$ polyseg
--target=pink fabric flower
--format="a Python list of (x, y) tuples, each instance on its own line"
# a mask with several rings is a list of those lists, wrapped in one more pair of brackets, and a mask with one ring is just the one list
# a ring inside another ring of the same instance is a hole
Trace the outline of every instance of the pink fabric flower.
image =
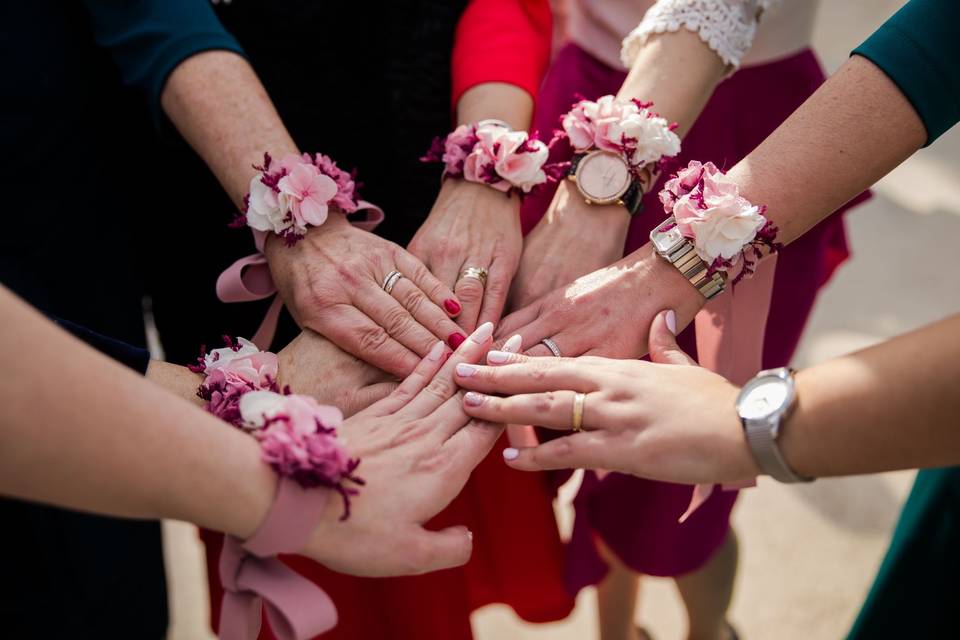
[(499, 136), (494, 167), (495, 171), (504, 181), (526, 193), (530, 192), (534, 187), (545, 182), (548, 178), (542, 168), (548, 159), (549, 151), (547, 146), (539, 140), (530, 140), (526, 132), (509, 132)]
[(592, 148), (594, 141), (594, 126), (591, 120), (585, 115), (582, 101), (571, 109), (561, 120), (561, 125), (564, 131), (567, 135), (571, 144), (576, 151), (580, 153), (584, 152)]
[(308, 225), (319, 226), (325, 222), (329, 209), (328, 204), (337, 194), (337, 186), (334, 180), (320, 172), (316, 165), (301, 163), (296, 164), (278, 183), (280, 191), (278, 198), (282, 210), (289, 211), (298, 230), (304, 231)]
[(322, 173), (333, 179), (337, 186), (337, 192), (331, 203), (344, 213), (350, 214), (356, 212), (359, 206), (356, 192), (357, 186), (352, 174), (339, 168), (336, 163), (329, 157), (319, 153), (315, 155), (314, 164)]
[(215, 350), (203, 357), (205, 378), (198, 391), (198, 396), (207, 401), (206, 409), (212, 414), (236, 426), (243, 426), (239, 406), (240, 399), (244, 395), (257, 390), (277, 390), (278, 356), (269, 352), (260, 352), (254, 345), (241, 337), (238, 342), (226, 348)]

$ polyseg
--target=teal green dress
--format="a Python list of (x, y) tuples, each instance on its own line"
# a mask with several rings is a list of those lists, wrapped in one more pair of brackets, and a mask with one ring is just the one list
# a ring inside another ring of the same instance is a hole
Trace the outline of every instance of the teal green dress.
[[(888, 638), (960, 638), (960, 468), (921, 470), (900, 516), (892, 541), (872, 587), (849, 635), (849, 640), (872, 640)], [(886, 73), (908, 99), (924, 123), (928, 136), (928, 145), (960, 120), (960, 0), (911, 0), (853, 52), (870, 60)]]

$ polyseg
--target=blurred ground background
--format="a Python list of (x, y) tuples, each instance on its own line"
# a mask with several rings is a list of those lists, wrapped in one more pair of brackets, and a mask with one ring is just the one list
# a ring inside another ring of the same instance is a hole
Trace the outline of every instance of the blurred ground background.
[[(913, 476), (910, 471), (869, 477), (821, 480), (807, 486), (785, 486), (762, 480), (757, 488), (742, 493), (733, 519), (741, 541), (741, 563), (731, 617), (745, 639), (830, 640), (844, 637), (870, 584)], [(821, 297), (794, 364), (801, 367), (863, 347), (960, 310), (960, 252), (955, 250), (960, 229), (960, 131), (956, 128), (931, 147), (922, 151), (877, 185), (873, 201), (854, 210), (847, 218), (854, 258), (840, 270)], [(207, 628), (207, 601), (202, 553), (193, 526), (167, 521), (165, 535), (173, 619), (169, 640), (202, 640), (213, 637)], [(836, 69), (858, 43), (904, 3), (898, 0), (821, 0), (815, 46), (829, 72)], [(581, 594), (576, 611), (568, 620), (550, 625), (524, 625), (506, 606), (490, 606), (474, 614), (474, 626), (478, 640), (594, 640), (595, 594), (589, 589)], [(683, 639), (685, 621), (681, 604), (670, 581), (650, 579), (643, 583), (639, 619), (659, 639)], [(557, 509), (562, 522), (569, 519), (569, 509), (562, 500)]]

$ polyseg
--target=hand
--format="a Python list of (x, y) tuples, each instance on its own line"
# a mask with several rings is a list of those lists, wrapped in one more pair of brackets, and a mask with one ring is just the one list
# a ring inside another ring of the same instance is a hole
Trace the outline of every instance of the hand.
[(553, 339), (563, 356), (595, 355), (619, 358), (639, 358), (647, 352), (647, 333), (656, 311), (666, 306), (675, 310), (685, 325), (705, 303), (703, 296), (671, 265), (656, 255), (648, 244), (612, 265), (593, 272), (543, 296), (531, 304), (507, 316), (499, 325), (496, 338), (501, 339), (514, 334), (521, 335), (523, 345), (529, 346), (525, 353), (532, 356), (548, 356), (553, 354), (540, 342), (545, 338)]
[(390, 375), (348, 354), (320, 335), (310, 329), (306, 329), (278, 353), (279, 363), (278, 383), (281, 389), (288, 385), (293, 392), (314, 396), (321, 404), (335, 405), (348, 417), (389, 395), (398, 386)]
[(336, 571), (354, 575), (379, 576), (423, 573), (465, 564), (472, 552), (472, 534), (462, 525), (434, 532), (424, 529), (422, 525), (447, 506), (465, 485), (474, 467), (485, 457), (501, 433), (503, 428), (470, 418), (462, 410), (462, 396), (453, 380), (456, 364), (479, 361), (490, 346), (493, 324), (483, 324), (450, 358), (440, 342), (391, 395), (344, 422), (338, 433), (352, 455), (362, 459), (357, 474), (367, 482), (351, 505), (351, 517), (341, 522), (342, 505), (333, 499), (304, 553)]
[(510, 304), (515, 309), (522, 308), (545, 294), (571, 282), (579, 277), (616, 262), (622, 257), (630, 218), (625, 208), (619, 205), (589, 205), (568, 179), (560, 183), (546, 214), (525, 239), (522, 257), (511, 287)]
[[(656, 315), (649, 336), (651, 363), (637, 360), (613, 360), (593, 357), (571, 358), (533, 358), (493, 351), (488, 354), (488, 362), (504, 361), (504, 366), (459, 366), (457, 380), (462, 387), (475, 390), (464, 397), (464, 410), (475, 418), (488, 421), (539, 425), (557, 430), (571, 430), (574, 393), (586, 393), (582, 426), (585, 431), (556, 439), (535, 447), (504, 450), (504, 458), (511, 467), (527, 471), (564, 468), (605, 468), (657, 480), (688, 484), (746, 481), (760, 473), (749, 450), (734, 406), (739, 389), (718, 375), (700, 367), (680, 350), (668, 325), (676, 321), (672, 311)], [(507, 394), (503, 398), (485, 394)]]
[[(520, 226), (518, 198), (506, 195), (488, 186), (449, 178), (444, 182), (432, 211), (409, 245), (410, 252), (419, 258), (444, 286), (452, 288), (463, 307), (457, 319), (460, 326), (468, 332), (484, 322), (498, 322), (503, 312), (508, 292), (519, 262), (523, 244)], [(467, 267), (486, 268), (489, 274), (486, 284), (475, 278), (460, 278), (460, 273)]]
[[(332, 215), (323, 226), (312, 229), (293, 247), (284, 246), (283, 241), (272, 234), (268, 238), (265, 249), (273, 277), (282, 297), (299, 325), (321, 333), (344, 350), (379, 368), (399, 376), (407, 376), (438, 339), (458, 344), (464, 338), (460, 329), (444, 310), (443, 305), (458, 305), (453, 293), (430, 273), (421, 262), (396, 244), (351, 226), (343, 215)], [(389, 295), (382, 288), (384, 279), (394, 268), (403, 274)]]

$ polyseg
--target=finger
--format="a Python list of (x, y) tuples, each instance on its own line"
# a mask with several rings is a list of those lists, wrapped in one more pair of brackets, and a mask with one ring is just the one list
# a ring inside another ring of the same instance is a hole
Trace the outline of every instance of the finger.
[(433, 346), (437, 339), (443, 340), (447, 336), (437, 336), (421, 324), (395, 299), (380, 287), (367, 283), (355, 293), (354, 300), (357, 308), (382, 327), (390, 337), (420, 357), (425, 356)]
[(425, 573), (460, 566), (469, 561), (473, 549), (472, 534), (465, 526), (455, 526), (436, 531), (430, 531), (418, 526), (405, 535), (401, 545), (405, 550), (412, 569), (411, 573)]
[(411, 315), (420, 325), (432, 332), (435, 337), (445, 340), (450, 347), (455, 349), (467, 338), (458, 324), (449, 318), (446, 312), (432, 302), (423, 291), (407, 278), (401, 278), (393, 287), (391, 294)]
[[(489, 394), (510, 395), (565, 390), (588, 393), (597, 390), (598, 386), (594, 379), (594, 368), (580, 364), (574, 359), (552, 358), (527, 358), (522, 362), (497, 366), (487, 366), (469, 363), (461, 363), (456, 366), (456, 383), (466, 389)], [(522, 357), (515, 354), (505, 354), (510, 360)]]
[[(459, 276), (453, 289), (464, 308), (458, 317), (458, 324), (466, 330), (471, 332), (477, 325), (477, 321), (483, 301), (485, 289), (485, 285), (478, 277), (470, 276), (465, 277)], [(464, 262), (464, 268), (485, 266), (474, 258)]]
[[(571, 430), (573, 425), (573, 409), (576, 392), (569, 390), (558, 390), (539, 393), (511, 395), (503, 398), (472, 391), (465, 394), (463, 404), (464, 411), (469, 415), (480, 420), (497, 423), (528, 424), (559, 430)], [(596, 422), (590, 419), (597, 417), (594, 405), (600, 398), (588, 394), (585, 399), (582, 422), (583, 429), (597, 428)], [(592, 396), (593, 403), (589, 402)]]
[(335, 306), (336, 312), (328, 314), (321, 326), (317, 327), (320, 332), (344, 350), (376, 367), (398, 376), (406, 376), (414, 370), (420, 358), (412, 351), (390, 337), (386, 330), (357, 308), (344, 304)]
[(404, 379), (390, 395), (367, 409), (379, 417), (394, 413), (409, 403), (412, 398), (416, 397), (440, 369), (445, 359), (445, 355), (449, 353), (443, 341), (438, 341), (427, 355), (416, 366), (412, 373)]
[(493, 327), (492, 323), (486, 323), (478, 328), (453, 354), (420, 392), (404, 409), (414, 418), (428, 416), (458, 392), (458, 388), (454, 378), (454, 372), (457, 365), (463, 363), (475, 363), (481, 360), (484, 353), (488, 350), (492, 337)]
[(648, 344), (651, 361), (656, 363), (698, 366), (698, 363), (683, 351), (676, 342), (676, 313), (672, 310), (665, 310), (656, 315), (651, 325)]
[(483, 299), (478, 318), (477, 323), (492, 322), (496, 325), (500, 320), (503, 313), (515, 269), (510, 269), (504, 262), (495, 260), (491, 264), (489, 277), (484, 289)]
[(400, 249), (395, 256), (397, 268), (405, 277), (409, 279), (439, 308), (443, 310), (451, 317), (457, 317), (461, 312), (463, 303), (456, 296), (452, 290), (426, 268), (422, 262), (407, 251)]
[(507, 340), (506, 340), (501, 348), (502, 351), (506, 353), (519, 353), (522, 347), (522, 336), (517, 334), (512, 336)]
[(496, 336), (498, 340), (503, 337), (519, 333), (519, 328), (529, 325), (538, 319), (540, 311), (540, 304), (535, 302), (521, 309), (515, 311), (502, 319), (498, 326)]
[(503, 431), (503, 425), (475, 420), (470, 420), (467, 425), (454, 433), (443, 445), (444, 451), (452, 458), (454, 465), (465, 470), (468, 474), (486, 457), (497, 441)]
[(595, 469), (607, 467), (612, 456), (609, 444), (602, 432), (583, 432), (557, 438), (535, 447), (525, 448), (508, 448), (503, 451), (503, 457), (507, 465), (517, 470), (532, 471), (577, 468)]
[(382, 382), (362, 387), (356, 392), (353, 399), (353, 406), (349, 408), (352, 414), (361, 411), (374, 404), (386, 398), (398, 388), (398, 383), (394, 382)]

